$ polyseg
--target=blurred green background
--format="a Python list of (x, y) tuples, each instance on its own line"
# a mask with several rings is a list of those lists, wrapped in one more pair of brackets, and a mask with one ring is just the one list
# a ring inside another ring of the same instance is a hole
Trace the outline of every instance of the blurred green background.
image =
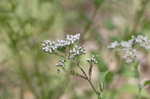
[[(62, 73), (58, 73), (55, 64), (58, 58), (42, 52), (40, 43), (44, 40), (49, 39), (53, 40), (57, 39), (61, 39), (67, 34), (72, 34), (81, 33), (81, 42), (88, 52), (96, 53), (99, 57), (100, 64), (94, 69), (93, 80), (96, 87), (100, 75), (98, 71), (103, 71), (103, 69), (107, 68), (116, 74), (113, 78), (106, 91), (103, 99), (137, 99), (136, 96), (138, 93), (135, 84), (137, 81), (131, 77), (133, 77), (133, 71), (130, 66), (124, 63), (116, 53), (111, 51), (107, 49), (107, 45), (112, 41), (117, 40), (119, 41), (129, 39), (131, 35), (144, 34), (150, 38), (150, 5), (149, 0), (0, 0), (0, 99), (97, 99), (87, 82), (79, 78), (69, 76)], [(142, 60), (143, 58), (145, 64), (141, 70), (141, 82), (145, 79), (150, 79), (150, 71), (149, 54), (145, 51)], [(142, 95), (142, 99), (150, 99), (150, 88), (149, 86), (144, 89)]]

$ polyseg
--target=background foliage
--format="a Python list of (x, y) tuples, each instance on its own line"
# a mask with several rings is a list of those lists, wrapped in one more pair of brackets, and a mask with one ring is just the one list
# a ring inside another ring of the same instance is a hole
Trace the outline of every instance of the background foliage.
[[(130, 39), (131, 35), (143, 34), (150, 38), (150, 17), (149, 0), (1, 0), (0, 3), (0, 73), (0, 99), (96, 99), (95, 95), (92, 91), (87, 82), (79, 78), (73, 77), (60, 72), (60, 73), (57, 72), (57, 68), (55, 66), (56, 58), (42, 52), (40, 46), (42, 40), (49, 39), (56, 39), (63, 38), (65, 34), (70, 34), (81, 33), (82, 38), (81, 42), (88, 52), (95, 54), (98, 61), (98, 66), (94, 66), (93, 76), (93, 80), (96, 86), (98, 86), (98, 82), (103, 79), (107, 87), (104, 93), (104, 99), (136, 99), (138, 92), (137, 86), (135, 86), (138, 81), (132, 78), (134, 74), (132, 67), (133, 67), (134, 63), (130, 66), (122, 61), (117, 53), (111, 51), (107, 49), (107, 45), (112, 41), (119, 40), (117, 41), (123, 40)], [(141, 83), (145, 79), (150, 79), (150, 65), (148, 60), (149, 56), (148, 52), (144, 52), (141, 56), (144, 62), (140, 70)], [(150, 95), (149, 86), (146, 87), (142, 93), (142, 99), (150, 99)], [(112, 71), (106, 73), (107, 70)], [(88, 67), (84, 66), (85, 70)], [(83, 57), (83, 61), (84, 59), (87, 57)]]

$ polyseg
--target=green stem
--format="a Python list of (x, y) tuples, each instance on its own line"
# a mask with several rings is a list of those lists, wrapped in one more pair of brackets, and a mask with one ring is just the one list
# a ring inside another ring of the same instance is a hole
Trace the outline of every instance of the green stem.
[[(101, 96), (101, 92), (99, 90), (98, 92), (91, 80), (91, 77), (90, 79), (84, 70), (80, 65), (79, 60), (77, 63), (78, 68), (80, 69), (83, 74), (85, 80), (87, 80), (93, 90), (96, 95), (97, 95), (98, 99), (102, 99)], [(81, 78), (83, 78), (82, 76)], [(80, 76), (79, 75), (79, 77), (80, 77)]]
[(92, 82), (90, 79), (87, 79), (88, 82), (95, 93), (98, 97), (98, 99), (101, 99), (101, 95), (99, 91), (97, 91)]
[(138, 98), (136, 99), (141, 99), (142, 85), (141, 87), (140, 81), (140, 77), (138, 69), (138, 65), (134, 67), (135, 75), (135, 77), (138, 81), (138, 85), (137, 83), (138, 89)]
[(138, 86), (138, 99), (141, 99), (142, 88), (140, 84)]

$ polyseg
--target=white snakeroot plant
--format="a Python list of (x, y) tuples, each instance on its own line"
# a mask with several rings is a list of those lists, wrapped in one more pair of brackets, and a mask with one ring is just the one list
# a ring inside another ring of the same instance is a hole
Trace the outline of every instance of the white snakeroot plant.
[[(145, 85), (141, 85), (140, 81), (140, 77), (138, 69), (139, 64), (140, 66), (140, 61), (137, 61), (138, 58), (137, 58), (139, 50), (137, 49), (142, 48), (146, 50), (149, 50), (150, 48), (150, 39), (149, 41), (148, 37), (141, 35), (139, 35), (135, 37), (133, 35), (131, 40), (118, 42), (116, 41), (111, 43), (108, 47), (108, 48), (115, 49), (120, 49), (121, 53), (123, 53), (123, 56), (122, 56), (128, 64), (129, 63), (136, 63), (136, 65), (134, 67), (134, 71), (135, 75), (134, 77), (139, 81), (137, 85), (138, 87), (139, 92), (138, 95), (138, 99), (141, 99), (141, 92), (144, 86)], [(150, 81), (150, 80), (149, 80), (144, 83), (149, 83)]]
[(144, 48), (145, 50), (149, 50), (150, 48), (150, 41), (147, 37), (142, 35), (140, 35), (136, 36), (137, 37), (132, 36), (131, 40), (118, 42), (119, 41), (115, 41), (111, 43), (108, 47), (108, 48), (113, 49), (120, 49), (123, 54), (123, 55), (122, 57), (127, 61), (125, 62), (130, 63), (136, 60), (137, 60), (138, 50), (138, 48)]
[[(92, 72), (94, 64), (98, 64), (97, 58), (94, 56), (89, 57), (86, 61), (88, 63), (89, 67), (88, 72), (85, 71), (81, 65), (80, 60), (80, 56), (82, 56), (86, 54), (86, 49), (85, 51), (84, 47), (80, 46), (79, 39), (80, 41), (80, 34), (76, 34), (74, 35), (69, 35), (65, 36), (65, 38), (61, 40), (51, 41), (53, 40), (44, 40), (41, 45), (42, 47), (42, 49), (45, 53), (52, 54), (59, 57), (59, 61), (56, 64), (57, 69), (58, 67), (58, 71), (62, 71), (67, 72), (72, 75), (75, 76), (77, 76), (87, 81), (89, 81), (88, 82), (93, 90), (99, 98), (97, 99), (102, 99), (102, 94), (104, 89), (103, 82), (100, 82), (100, 89), (97, 89), (92, 82), (91, 76), (92, 78)], [(139, 35), (135, 37), (133, 35), (132, 38), (130, 40), (126, 41), (122, 41), (120, 42), (116, 41), (111, 43), (108, 47), (110, 49), (119, 49), (119, 52), (121, 52), (122, 58), (128, 63), (136, 62), (139, 50), (137, 49), (141, 48), (145, 48), (143, 49), (148, 50), (150, 49), (150, 40), (145, 36)], [(82, 72), (80, 73), (74, 70), (76, 69), (74, 68), (70, 70), (66, 70), (69, 68), (66, 68), (67, 62), (70, 63), (74, 63), (75, 66)], [(139, 79), (139, 75), (138, 70), (137, 67), (139, 64), (135, 67), (135, 75), (138, 75), (136, 78)], [(110, 77), (111, 73), (111, 72), (108, 71), (110, 70), (106, 71), (105, 70), (106, 76)], [(141, 87), (140, 83), (139, 85), (138, 83), (139, 89), (139, 96), (140, 98)]]
[[(52, 40), (44, 40), (41, 45), (42, 46), (42, 50), (46, 53), (51, 54), (53, 54), (59, 57), (60, 58), (58, 62), (57, 64), (56, 62), (56, 65), (58, 69), (59, 72), (61, 68), (61, 71), (68, 72), (72, 75), (75, 76), (77, 76), (85, 80), (89, 83), (91, 87), (98, 97), (101, 97), (101, 90), (96, 89), (91, 80), (93, 66), (98, 63), (95, 57), (96, 56), (93, 56), (88, 59), (87, 60), (87, 61), (89, 65), (89, 69), (87, 74), (86, 72), (83, 68), (80, 63), (80, 56), (85, 55), (86, 53), (85, 49), (81, 46), (80, 46), (79, 42), (80, 38), (80, 34), (77, 34), (73, 35), (68, 35), (62, 40), (50, 41)], [(81, 74), (75, 71), (75, 69), (74, 69), (70, 71), (71, 70), (66, 70), (65, 62), (73, 62), (78, 68), (83, 73)]]

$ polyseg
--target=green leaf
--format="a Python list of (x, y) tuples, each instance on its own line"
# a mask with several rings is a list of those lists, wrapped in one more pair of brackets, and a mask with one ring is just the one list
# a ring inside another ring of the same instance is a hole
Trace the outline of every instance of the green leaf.
[(106, 0), (94, 0), (94, 2), (95, 6), (99, 6)]
[(107, 64), (104, 60), (100, 55), (97, 55), (100, 53), (94, 52), (93, 53), (98, 63), (97, 64), (98, 68), (100, 72), (104, 72), (108, 71), (108, 68)]
[(114, 73), (109, 71), (110, 72), (106, 72), (104, 79), (105, 82), (103, 83), (110, 84), (112, 82), (114, 75)]
[(150, 80), (148, 80), (144, 82), (144, 86), (150, 85)]
[(105, 26), (110, 30), (112, 30), (116, 28), (116, 27), (112, 20), (108, 20), (105, 22)]

